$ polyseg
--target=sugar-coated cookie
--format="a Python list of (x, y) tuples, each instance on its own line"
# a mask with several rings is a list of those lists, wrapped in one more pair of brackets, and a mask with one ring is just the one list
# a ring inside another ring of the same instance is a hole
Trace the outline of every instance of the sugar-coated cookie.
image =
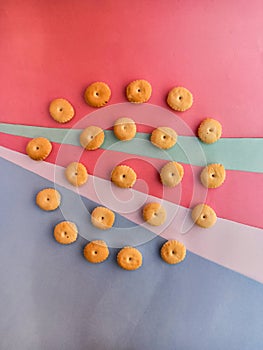
[(207, 228), (211, 227), (216, 223), (217, 217), (216, 213), (215, 212), (209, 205), (205, 204), (197, 204), (193, 209), (191, 215), (194, 222), (194, 223), (203, 228)]
[(220, 186), (224, 183), (226, 175), (225, 169), (223, 165), (221, 164), (209, 164), (209, 165), (205, 167), (202, 171), (200, 175), (200, 179), (204, 187), (209, 188), (216, 188)]
[(48, 211), (52, 211), (58, 208), (60, 204), (61, 198), (60, 193), (56, 190), (52, 188), (47, 188), (38, 192), (38, 193), (36, 196), (36, 204), (43, 210)]
[(120, 267), (126, 270), (137, 270), (142, 264), (142, 256), (141, 252), (137, 249), (133, 247), (124, 247), (118, 252), (117, 257), (117, 262)]
[(126, 96), (129, 102), (136, 103), (142, 103), (146, 102), (150, 99), (152, 91), (152, 89), (151, 85), (148, 81), (144, 80), (136, 80), (129, 83), (129, 84), (126, 88)]
[(160, 174), (160, 178), (163, 185), (170, 187), (174, 187), (180, 183), (183, 177), (184, 173), (184, 169), (182, 165), (176, 162), (167, 162), (162, 168)]
[(159, 226), (163, 224), (166, 220), (166, 216), (167, 216), (165, 208), (160, 204), (158, 203), (153, 202), (146, 204), (143, 208), (143, 219), (149, 224), (153, 226)]
[(124, 165), (119, 165), (114, 168), (111, 174), (111, 181), (116, 185), (119, 187), (124, 188), (129, 188), (133, 187), (133, 186), (136, 181), (137, 176), (135, 172), (131, 167)]
[(108, 258), (109, 254), (109, 250), (106, 243), (102, 240), (95, 240), (90, 242), (84, 247), (83, 253), (85, 258), (85, 259), (91, 263), (100, 263), (104, 261)]
[(93, 107), (102, 107), (106, 105), (110, 99), (111, 95), (111, 91), (109, 86), (106, 83), (102, 82), (94, 82), (87, 87), (84, 94), (84, 98), (87, 104)]
[(104, 132), (100, 127), (94, 126), (90, 126), (86, 128), (85, 128), (80, 135), (80, 142), (81, 146), (87, 150), (95, 150), (99, 148), (102, 145), (104, 141)]
[(216, 120), (211, 118), (207, 118), (203, 120), (199, 126), (198, 131), (198, 136), (202, 142), (209, 144), (211, 144), (215, 142), (221, 137), (222, 131), (222, 127), (220, 123)]
[(65, 99), (61, 98), (59, 98), (52, 101), (49, 106), (49, 112), (51, 117), (56, 121), (60, 123), (65, 123), (70, 121), (74, 116), (75, 112), (73, 107), (70, 102)]
[(49, 140), (43, 137), (36, 137), (38, 138), (33, 138), (33, 139), (29, 141), (26, 147), (26, 152), (31, 159), (39, 161), (42, 160), (46, 159), (50, 153), (52, 149), (52, 145)]
[(100, 229), (105, 230), (110, 228), (113, 226), (115, 219), (115, 214), (109, 209), (108, 208), (99, 206), (100, 207), (96, 207), (92, 212), (91, 217), (91, 222), (93, 225), (94, 226)]
[(185, 259), (186, 253), (186, 248), (183, 243), (180, 242), (176, 240), (168, 240), (168, 241), (164, 243), (161, 249), (160, 253), (162, 258), (166, 263), (171, 264), (175, 264), (179, 263)]
[(88, 173), (86, 168), (82, 163), (76, 162), (72, 162), (66, 167), (65, 172), (66, 177), (69, 182), (74, 186), (81, 186), (87, 182), (88, 177)]
[(70, 244), (76, 241), (76, 240), (78, 236), (78, 230), (76, 225), (72, 222), (66, 221), (62, 221), (55, 226), (53, 234), (56, 241), (61, 244)]
[(183, 87), (175, 87), (169, 91), (167, 99), (167, 104), (173, 109), (177, 111), (185, 111), (191, 107), (193, 102), (193, 97), (190, 91), (187, 89)]
[(133, 119), (124, 117), (116, 120), (114, 124), (113, 130), (116, 137), (117, 138), (122, 141), (128, 141), (134, 138), (136, 134), (136, 125)]
[(154, 129), (151, 135), (151, 137), (150, 139), (153, 145), (159, 148), (164, 149), (169, 149), (175, 145), (177, 141), (177, 133), (172, 128), (168, 127), (159, 127), (155, 129)]

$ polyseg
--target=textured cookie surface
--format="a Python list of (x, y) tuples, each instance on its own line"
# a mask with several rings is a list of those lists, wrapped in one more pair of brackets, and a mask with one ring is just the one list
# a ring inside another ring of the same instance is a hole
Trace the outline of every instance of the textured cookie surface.
[(76, 225), (72, 222), (66, 221), (62, 221), (55, 226), (54, 231), (54, 237), (57, 242), (61, 244), (70, 244), (76, 241), (76, 240), (78, 236), (78, 230)]
[(216, 120), (211, 118), (207, 118), (203, 120), (199, 126), (198, 131), (198, 136), (202, 142), (209, 144), (211, 144), (215, 142), (221, 137), (222, 131), (222, 127), (220, 123)]
[(86, 128), (85, 128), (80, 135), (80, 142), (81, 146), (87, 150), (95, 150), (97, 149), (103, 144), (104, 140), (104, 132), (100, 127), (94, 126), (90, 126)]
[(169, 162), (165, 164), (161, 170), (160, 175), (161, 181), (163, 184), (164, 185), (169, 187), (173, 187), (179, 184), (181, 181), (183, 177), (184, 173), (184, 169), (182, 165), (176, 162)]
[(151, 85), (148, 81), (144, 80), (136, 80), (129, 83), (129, 84), (126, 88), (126, 95), (129, 102), (136, 103), (142, 103), (146, 102), (150, 99), (152, 91), (152, 89)]
[(119, 165), (114, 168), (111, 174), (111, 181), (116, 185), (119, 187), (124, 188), (131, 188), (134, 184), (136, 181), (137, 176), (134, 170), (128, 166), (124, 165)]
[(94, 82), (87, 87), (84, 94), (84, 98), (87, 104), (93, 107), (102, 107), (106, 105), (110, 99), (111, 95), (111, 91), (109, 86), (106, 83), (102, 82)]
[(166, 263), (171, 264), (175, 264), (179, 263), (185, 259), (186, 253), (186, 249), (183, 243), (180, 242), (176, 240), (168, 240), (168, 241), (164, 243), (161, 249), (160, 253), (162, 258)]
[(110, 209), (103, 207), (96, 207), (92, 212), (91, 217), (91, 221), (94, 226), (100, 229), (105, 230), (110, 228), (113, 226), (115, 219), (115, 214)]
[(92, 263), (100, 263), (104, 261), (108, 258), (109, 254), (109, 250), (106, 243), (102, 240), (95, 240), (90, 242), (84, 247), (83, 253), (85, 258), (85, 259)]
[(136, 134), (136, 125), (133, 119), (124, 117), (122, 118), (120, 118), (115, 121), (113, 129), (115, 135), (119, 140), (123, 141), (127, 141), (133, 139)]
[(74, 186), (80, 186), (86, 183), (88, 178), (88, 174), (85, 166), (81, 163), (76, 162), (72, 162), (66, 167), (65, 172), (66, 177), (69, 182)]
[(143, 208), (143, 219), (149, 224), (153, 226), (159, 226), (163, 224), (166, 220), (166, 216), (167, 216), (165, 208), (160, 204), (158, 203), (153, 202), (146, 204)]
[(177, 111), (185, 111), (191, 107), (193, 102), (193, 97), (190, 91), (187, 89), (183, 87), (173, 87), (168, 94), (167, 100), (167, 104), (173, 109)]
[(168, 127), (159, 127), (155, 129), (154, 129), (151, 135), (151, 137), (150, 139), (153, 145), (159, 148), (164, 149), (169, 149), (175, 145), (177, 141), (177, 133), (172, 128)]
[(119, 252), (117, 256), (117, 262), (120, 267), (126, 270), (137, 270), (142, 264), (142, 256), (141, 252), (137, 249), (133, 247), (123, 247)]
[(211, 227), (216, 223), (217, 217), (215, 212), (209, 205), (205, 204), (197, 204), (193, 209), (191, 215), (194, 222), (194, 223), (203, 228), (207, 228)]
[(43, 210), (47, 211), (51, 211), (56, 209), (59, 207), (61, 199), (60, 193), (56, 190), (52, 188), (47, 188), (38, 192), (38, 193), (36, 196), (36, 204)]
[(201, 181), (204, 187), (209, 188), (216, 188), (220, 186), (224, 183), (226, 175), (225, 169), (223, 165), (221, 164), (210, 164), (204, 168), (201, 173), (200, 178)]
[(37, 137), (39, 138), (35, 138), (29, 141), (26, 147), (26, 152), (31, 159), (39, 161), (42, 160), (46, 159), (50, 153), (52, 149), (52, 145), (49, 140), (43, 137)]
[(56, 121), (60, 123), (64, 123), (68, 122), (73, 118), (75, 113), (73, 107), (70, 102), (65, 99), (61, 98), (59, 98), (52, 101), (49, 106), (49, 112), (51, 117)]

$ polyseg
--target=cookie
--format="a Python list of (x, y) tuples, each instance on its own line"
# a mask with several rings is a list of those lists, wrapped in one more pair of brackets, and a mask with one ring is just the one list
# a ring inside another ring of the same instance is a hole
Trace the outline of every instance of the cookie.
[(124, 165), (119, 165), (114, 168), (111, 174), (111, 181), (116, 185), (119, 187), (124, 188), (129, 188), (133, 187), (133, 186), (136, 181), (137, 176), (134, 170), (128, 166)]
[(172, 128), (168, 127), (159, 127), (154, 130), (153, 131), (150, 139), (153, 145), (159, 148), (164, 149), (169, 149), (175, 145), (177, 141), (177, 134)]
[(69, 182), (74, 186), (80, 186), (86, 183), (88, 178), (88, 174), (85, 166), (81, 163), (76, 162), (72, 162), (66, 167), (65, 172), (66, 177)]
[(174, 187), (180, 183), (183, 177), (184, 173), (184, 169), (182, 165), (176, 162), (167, 162), (162, 168), (160, 174), (160, 178), (163, 185), (170, 187)]
[(211, 118), (207, 118), (203, 120), (199, 126), (198, 131), (198, 136), (201, 141), (208, 144), (211, 144), (215, 142), (221, 137), (222, 131), (222, 127), (220, 123), (216, 120)]
[(65, 123), (70, 121), (74, 116), (75, 112), (73, 107), (70, 103), (70, 102), (65, 99), (61, 98), (59, 98), (52, 101), (49, 106), (49, 112), (51, 117), (56, 121), (60, 123)]
[(152, 202), (147, 204), (143, 207), (143, 219), (149, 224), (153, 226), (159, 226), (163, 224), (166, 220), (166, 211), (164, 207), (158, 203)]
[(129, 83), (129, 84), (126, 88), (126, 96), (129, 102), (136, 103), (142, 103), (146, 102), (150, 99), (152, 91), (152, 89), (151, 85), (148, 81), (144, 80), (136, 80)]
[(100, 127), (94, 126), (89, 126), (83, 130), (80, 136), (80, 142), (81, 146), (87, 150), (95, 150), (97, 149), (103, 144), (104, 140), (104, 132)]
[(169, 240), (161, 246), (160, 254), (161, 256), (164, 261), (169, 264), (176, 264), (181, 262), (185, 259), (186, 253), (186, 247), (180, 242), (176, 240)]
[(190, 91), (183, 87), (175, 87), (169, 91), (167, 99), (167, 103), (173, 110), (180, 111), (185, 111), (189, 109), (192, 105), (193, 101), (193, 97)]
[(106, 244), (103, 240), (96, 240), (89, 242), (84, 248), (83, 252), (85, 259), (89, 261), (91, 263), (100, 263), (104, 261), (108, 258), (109, 254), (109, 250)]
[(115, 219), (115, 214), (110, 209), (103, 207), (97, 207), (92, 211), (91, 216), (91, 222), (93, 225), (94, 226), (100, 229), (105, 230), (110, 228), (113, 226)]
[(110, 99), (111, 95), (111, 91), (109, 87), (106, 83), (102, 82), (95, 82), (91, 84), (86, 88), (84, 95), (85, 102), (89, 105), (93, 107), (102, 107), (106, 105)]
[(52, 211), (58, 208), (60, 204), (61, 198), (60, 193), (56, 190), (52, 188), (47, 188), (45, 189), (44, 189), (39, 192), (38, 193), (36, 197), (36, 204), (43, 210), (48, 211)]
[(46, 159), (50, 153), (52, 149), (52, 145), (49, 140), (43, 137), (37, 137), (39, 138), (35, 138), (29, 141), (26, 147), (26, 152), (31, 159), (39, 161), (42, 160)]
[(126, 270), (137, 270), (142, 264), (142, 256), (141, 252), (137, 249), (132, 247), (124, 247), (118, 252), (117, 257), (117, 262), (120, 267)]
[(209, 228), (213, 226), (216, 223), (217, 217), (215, 212), (209, 205), (205, 204), (197, 204), (193, 209), (191, 215), (194, 222), (194, 223), (203, 228)]
[(123, 117), (125, 118), (120, 118), (115, 121), (113, 129), (114, 133), (116, 137), (117, 138), (122, 141), (127, 141), (133, 139), (136, 134), (136, 125), (134, 121), (130, 118), (127, 118)]
[(78, 230), (76, 225), (72, 222), (66, 221), (62, 221), (55, 226), (54, 231), (54, 237), (57, 242), (61, 244), (70, 244), (76, 241), (76, 240), (78, 236)]
[(222, 185), (225, 180), (226, 174), (224, 166), (221, 164), (210, 164), (204, 168), (201, 173), (200, 178), (201, 181), (204, 187), (209, 188), (216, 188)]

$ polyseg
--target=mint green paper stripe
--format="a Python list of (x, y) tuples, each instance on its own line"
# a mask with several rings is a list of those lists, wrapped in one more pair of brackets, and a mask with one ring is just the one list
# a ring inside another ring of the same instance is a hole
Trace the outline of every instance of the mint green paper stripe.
[[(165, 151), (159, 149), (153, 146), (149, 141), (149, 135), (144, 133), (137, 133), (133, 140), (126, 142), (119, 142), (115, 137), (112, 131), (105, 130), (105, 141), (101, 148), (105, 149), (137, 155), (168, 160), (175, 160), (186, 164), (190, 164), (198, 166), (203, 166), (207, 163), (212, 163), (216, 162), (224, 164), (225, 168), (231, 170), (236, 170), (263, 173), (263, 138), (222, 138), (215, 143), (210, 145), (202, 143), (196, 137), (184, 136), (179, 136), (177, 144), (172, 149)], [(27, 137), (31, 138), (41, 136), (48, 138), (52, 142), (69, 144), (79, 146), (79, 136), (82, 130), (74, 129), (68, 129), (50, 128), (20, 125), (14, 124), (0, 124), (0, 132), (8, 134)]]

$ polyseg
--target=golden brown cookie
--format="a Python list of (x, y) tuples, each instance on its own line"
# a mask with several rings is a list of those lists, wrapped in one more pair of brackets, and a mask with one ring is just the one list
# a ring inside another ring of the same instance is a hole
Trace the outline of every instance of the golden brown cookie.
[(164, 243), (161, 249), (160, 253), (162, 258), (166, 263), (171, 264), (175, 264), (179, 263), (185, 259), (186, 253), (186, 248), (183, 243), (180, 242), (176, 240), (169, 240), (165, 243)]
[(58, 208), (60, 204), (61, 198), (60, 193), (56, 190), (52, 188), (47, 188), (45, 189), (44, 189), (39, 192), (38, 193), (36, 197), (36, 204), (42, 209), (46, 211), (52, 211)]
[(191, 216), (194, 223), (201, 227), (206, 228), (212, 227), (216, 222), (217, 218), (215, 211), (208, 205), (206, 204), (198, 204), (193, 208)]
[(160, 175), (161, 181), (163, 185), (170, 187), (174, 187), (180, 183), (183, 177), (184, 173), (184, 169), (182, 165), (176, 162), (169, 162), (165, 164), (161, 170)]
[(104, 140), (104, 132), (100, 127), (94, 126), (89, 126), (83, 130), (80, 136), (80, 142), (81, 146), (87, 150), (95, 150), (97, 149), (103, 144)]
[(111, 95), (111, 91), (109, 87), (106, 83), (102, 82), (94, 82), (87, 87), (84, 94), (84, 98), (87, 104), (93, 107), (102, 107), (106, 105), (110, 99)]
[(129, 84), (126, 88), (126, 95), (129, 102), (136, 103), (142, 103), (146, 102), (150, 99), (152, 91), (152, 88), (149, 82), (145, 80), (136, 80), (129, 83)]
[(134, 170), (128, 166), (124, 165), (119, 165), (114, 168), (111, 174), (111, 181), (116, 185), (119, 187), (124, 188), (129, 188), (133, 187), (133, 186), (136, 181), (137, 176)]
[(70, 103), (70, 102), (65, 99), (61, 98), (59, 98), (52, 101), (49, 106), (49, 112), (52, 118), (56, 121), (60, 123), (64, 123), (68, 122), (73, 118), (75, 113), (73, 107)]
[(163, 224), (166, 220), (166, 216), (167, 216), (165, 208), (161, 205), (158, 203), (153, 202), (146, 204), (143, 208), (143, 219), (149, 224), (153, 226), (159, 226)]
[(65, 172), (66, 177), (69, 182), (74, 186), (80, 186), (86, 183), (88, 178), (88, 174), (85, 166), (81, 163), (76, 162), (72, 162), (66, 167)]
[(169, 149), (175, 145), (177, 141), (177, 134), (172, 128), (168, 127), (159, 127), (154, 130), (153, 131), (150, 139), (153, 145), (159, 148), (164, 149)]
[(92, 211), (91, 218), (91, 222), (93, 225), (94, 226), (100, 229), (105, 230), (110, 228), (113, 226), (115, 219), (115, 214), (110, 209), (103, 207), (97, 207)]
[(221, 137), (222, 131), (222, 127), (220, 123), (216, 120), (211, 118), (207, 118), (203, 120), (199, 126), (198, 131), (198, 136), (202, 142), (209, 144), (211, 144), (215, 142)]
[(134, 121), (130, 118), (128, 118), (122, 117), (124, 118), (120, 118), (115, 121), (113, 129), (115, 135), (119, 140), (123, 141), (127, 141), (133, 139), (136, 134), (136, 125)]
[(173, 87), (168, 94), (167, 100), (167, 104), (173, 109), (177, 111), (185, 111), (191, 107), (193, 102), (193, 97), (190, 91), (183, 87)]
[(109, 254), (109, 250), (106, 244), (103, 240), (95, 240), (90, 242), (85, 246), (83, 251), (85, 259), (87, 260), (91, 263), (100, 263), (104, 261), (108, 258)]
[(224, 166), (221, 164), (210, 164), (204, 168), (201, 173), (200, 178), (201, 181), (203, 185), (207, 188), (216, 188), (222, 185), (225, 180), (226, 174)]
[(78, 236), (78, 230), (76, 225), (72, 222), (66, 221), (62, 221), (55, 226), (54, 231), (54, 237), (57, 242), (61, 244), (70, 244), (76, 241), (76, 240)]
[(52, 149), (52, 145), (49, 140), (43, 137), (37, 137), (39, 138), (35, 138), (29, 141), (26, 147), (26, 152), (30, 158), (31, 158), (38, 161), (46, 159), (50, 153)]
[(142, 264), (142, 256), (141, 252), (137, 249), (133, 247), (124, 247), (118, 252), (117, 257), (117, 262), (120, 267), (126, 270), (135, 270), (139, 268)]

